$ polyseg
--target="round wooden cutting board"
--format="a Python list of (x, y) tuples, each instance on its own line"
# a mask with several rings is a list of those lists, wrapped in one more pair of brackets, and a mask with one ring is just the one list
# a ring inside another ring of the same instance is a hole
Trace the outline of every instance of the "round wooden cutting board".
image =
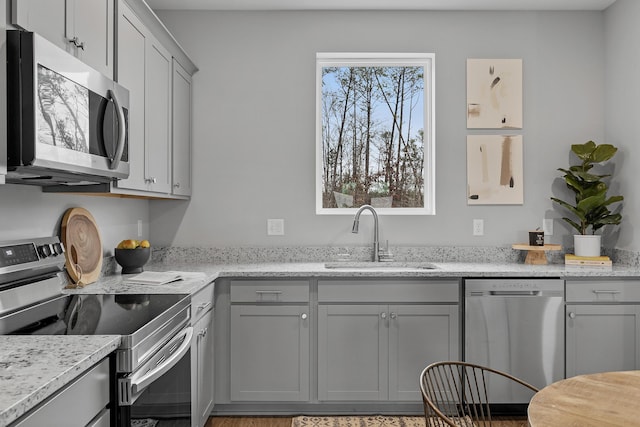
[(61, 229), (61, 239), (65, 249), (66, 263), (65, 263), (67, 271), (71, 279), (76, 283), (80, 281), (85, 285), (96, 281), (100, 275), (103, 259), (102, 243), (99, 231), (95, 221), (93, 217), (89, 211), (83, 208), (70, 208), (65, 213), (62, 220)]

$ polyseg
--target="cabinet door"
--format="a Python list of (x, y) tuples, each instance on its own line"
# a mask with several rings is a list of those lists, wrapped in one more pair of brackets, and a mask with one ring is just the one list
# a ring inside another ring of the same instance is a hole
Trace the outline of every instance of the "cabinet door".
[[(12, 23), (26, 30), (35, 32), (73, 55), (110, 78), (113, 78), (113, 69), (114, 9), (114, 0), (12, 0)], [(84, 48), (79, 48), (70, 40), (75, 39), (77, 44), (82, 44)]]
[(148, 34), (145, 54), (146, 58), (145, 89), (145, 176), (148, 191), (171, 193), (171, 177), (169, 172), (171, 167), (171, 94), (172, 58), (169, 52), (152, 36)]
[(421, 397), (418, 378), (422, 370), (430, 363), (445, 360), (459, 360), (458, 305), (398, 305), (389, 307), (389, 400), (410, 401), (419, 401)]
[(640, 306), (634, 305), (566, 305), (566, 367), (567, 377), (598, 372), (632, 370), (640, 369)]
[(137, 190), (146, 190), (145, 173), (145, 55), (147, 30), (137, 17), (124, 3), (120, 1), (118, 28), (118, 82), (129, 90), (129, 129), (128, 148), (130, 167), (130, 173), (128, 178), (117, 181), (116, 187)]
[(205, 425), (213, 407), (214, 387), (214, 374), (213, 370), (214, 364), (213, 337), (213, 317), (211, 309), (198, 321), (194, 329), (195, 337), (195, 350), (194, 352), (195, 360), (192, 356), (192, 377), (195, 388), (192, 403), (195, 414), (192, 419), (197, 422), (197, 426), (201, 427)]
[(68, 52), (72, 52), (72, 45), (68, 43), (67, 36), (66, 16), (67, 0), (12, 0), (12, 23), (15, 25), (28, 31), (36, 32), (45, 38)]
[(267, 306), (251, 305), (233, 305), (231, 309), (230, 322), (230, 376), (232, 401), (309, 401), (309, 306), (291, 306), (271, 305)]
[(174, 58), (173, 63), (173, 126), (172, 149), (173, 156), (172, 179), (172, 193), (178, 195), (187, 196), (191, 195), (191, 76)]
[(114, 30), (114, 0), (67, 0), (67, 38), (71, 39), (75, 37), (83, 44), (84, 48), (75, 48), (75, 53), (77, 57), (109, 78), (113, 78)]
[(388, 357), (388, 332), (385, 324), (388, 316), (386, 305), (320, 305), (318, 309), (318, 394), (319, 400), (364, 400), (371, 401), (388, 399), (388, 377), (387, 373)]

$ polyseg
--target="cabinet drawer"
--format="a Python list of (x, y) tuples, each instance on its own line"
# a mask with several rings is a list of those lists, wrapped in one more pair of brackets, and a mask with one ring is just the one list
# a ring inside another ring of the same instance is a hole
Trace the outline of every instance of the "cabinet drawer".
[(230, 298), (232, 303), (237, 302), (309, 302), (309, 283), (306, 281), (273, 281), (235, 280), (231, 282)]
[(369, 302), (392, 303), (399, 302), (452, 303), (459, 303), (459, 280), (454, 280), (359, 280), (321, 280), (318, 284), (318, 302)]
[(640, 280), (604, 280), (567, 280), (566, 285), (566, 302), (640, 302)]
[(214, 283), (212, 282), (192, 296), (191, 304), (192, 314), (192, 323), (194, 324), (207, 312), (212, 308), (214, 299)]
[[(56, 395), (44, 403), (14, 425), (16, 427), (43, 426), (53, 426), (84, 427), (98, 414), (102, 412), (109, 402), (109, 363), (107, 358), (88, 371)], [(72, 407), (73, 413), (69, 413)]]

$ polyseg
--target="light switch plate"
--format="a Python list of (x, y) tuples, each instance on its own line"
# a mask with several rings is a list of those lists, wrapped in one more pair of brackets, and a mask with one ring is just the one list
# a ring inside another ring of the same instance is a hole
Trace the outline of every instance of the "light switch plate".
[(268, 219), (267, 222), (267, 234), (270, 235), (284, 235), (284, 219)]

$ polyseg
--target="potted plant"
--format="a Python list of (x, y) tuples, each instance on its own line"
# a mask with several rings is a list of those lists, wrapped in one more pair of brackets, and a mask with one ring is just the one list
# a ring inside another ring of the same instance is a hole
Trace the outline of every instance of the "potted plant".
[(603, 180), (611, 175), (597, 175), (591, 172), (595, 164), (600, 164), (612, 158), (618, 149), (610, 144), (597, 144), (591, 140), (583, 144), (575, 144), (571, 146), (571, 150), (581, 162), (567, 169), (559, 168), (558, 170), (564, 173), (564, 179), (567, 186), (575, 195), (575, 203), (571, 203), (551, 196), (552, 201), (557, 203), (573, 214), (575, 218), (564, 217), (563, 219), (580, 234), (574, 236), (575, 255), (582, 256), (600, 256), (601, 236), (595, 234), (597, 230), (609, 224), (616, 225), (620, 224), (622, 217), (620, 213), (612, 213), (609, 209), (610, 205), (624, 200), (621, 195), (607, 197), (608, 185)]

